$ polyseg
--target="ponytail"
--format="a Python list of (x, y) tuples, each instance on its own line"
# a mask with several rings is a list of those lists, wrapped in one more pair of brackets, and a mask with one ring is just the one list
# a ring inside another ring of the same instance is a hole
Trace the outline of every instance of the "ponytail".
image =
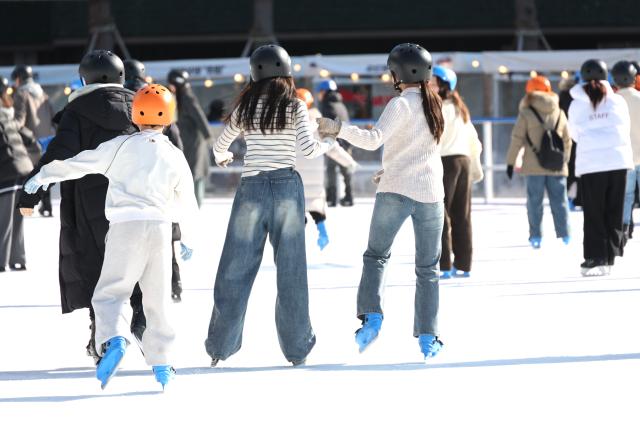
[(444, 120), (442, 112), (442, 100), (433, 90), (433, 89), (424, 82), (420, 82), (423, 109), (426, 120), (430, 130), (435, 139), (439, 144), (444, 128)]
[(583, 87), (584, 91), (588, 96), (595, 110), (599, 103), (603, 101), (606, 96), (606, 88), (601, 81), (597, 80), (589, 80)]

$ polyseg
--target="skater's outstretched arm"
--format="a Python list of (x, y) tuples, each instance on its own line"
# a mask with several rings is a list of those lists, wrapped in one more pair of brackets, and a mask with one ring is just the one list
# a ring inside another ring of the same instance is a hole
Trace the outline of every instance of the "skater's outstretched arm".
[(41, 167), (39, 172), (25, 183), (25, 190), (30, 193), (41, 186), (48, 185), (52, 183), (68, 180), (78, 179), (88, 174), (106, 174), (107, 171), (116, 155), (119, 148), (129, 136), (120, 136), (109, 141), (100, 144), (96, 149), (82, 151), (74, 157), (64, 160), (55, 160)]
[(331, 129), (339, 128), (337, 138), (343, 139), (356, 146), (368, 150), (376, 150), (395, 134), (398, 129), (405, 125), (406, 121), (413, 118), (407, 101), (401, 97), (396, 97), (389, 102), (376, 124), (372, 129), (360, 129), (358, 126), (342, 124), (336, 126), (336, 121), (323, 118), (319, 118), (319, 131), (322, 135), (328, 129), (330, 134)]

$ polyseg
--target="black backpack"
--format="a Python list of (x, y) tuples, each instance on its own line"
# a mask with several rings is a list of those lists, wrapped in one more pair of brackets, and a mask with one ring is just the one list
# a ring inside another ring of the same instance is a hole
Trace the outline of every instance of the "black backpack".
[[(544, 129), (544, 131), (539, 150), (534, 147), (527, 132), (526, 137), (527, 141), (532, 150), (536, 155), (540, 165), (542, 168), (552, 171), (562, 171), (565, 162), (564, 143), (557, 130), (562, 113), (560, 112), (554, 129)], [(544, 121), (536, 109), (530, 106), (530, 108), (540, 123), (544, 126)]]

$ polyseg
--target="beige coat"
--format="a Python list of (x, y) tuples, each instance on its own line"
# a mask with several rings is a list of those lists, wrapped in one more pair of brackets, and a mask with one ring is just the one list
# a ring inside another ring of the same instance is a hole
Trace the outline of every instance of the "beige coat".
[[(555, 93), (533, 92), (524, 97), (520, 103), (517, 121), (512, 132), (511, 143), (507, 156), (507, 164), (513, 166), (520, 150), (524, 147), (523, 165), (520, 172), (524, 175), (537, 175), (568, 176), (567, 164), (570, 156), (572, 141), (568, 129), (566, 115), (560, 110), (558, 97)], [(560, 115), (557, 132), (564, 141), (565, 162), (562, 171), (552, 171), (541, 167), (536, 156), (526, 139), (527, 133), (534, 147), (539, 148), (545, 129), (553, 129)], [(533, 106), (544, 120), (544, 128), (528, 106)]]

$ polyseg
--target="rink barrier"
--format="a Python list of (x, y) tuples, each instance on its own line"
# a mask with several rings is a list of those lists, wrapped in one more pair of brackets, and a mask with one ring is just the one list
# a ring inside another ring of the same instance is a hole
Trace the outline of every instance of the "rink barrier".
[[(472, 117), (471, 122), (481, 128), (480, 137), (483, 146), (482, 159), (482, 164), (484, 175), (482, 183), (484, 191), (484, 199), (485, 203), (493, 202), (495, 198), (494, 185), (494, 172), (506, 172), (506, 163), (494, 163), (494, 152), (493, 148), (494, 144), (493, 127), (496, 125), (513, 125), (516, 121), (516, 117)], [(235, 174), (240, 173), (241, 166), (232, 166), (224, 168), (214, 166), (210, 166), (210, 174)], [(381, 164), (378, 162), (367, 162), (360, 165), (357, 171), (372, 174), (380, 170)], [(377, 122), (369, 119), (354, 119), (349, 123), (362, 127), (372, 126)], [(219, 122), (210, 122), (210, 126), (219, 128), (224, 126)]]

